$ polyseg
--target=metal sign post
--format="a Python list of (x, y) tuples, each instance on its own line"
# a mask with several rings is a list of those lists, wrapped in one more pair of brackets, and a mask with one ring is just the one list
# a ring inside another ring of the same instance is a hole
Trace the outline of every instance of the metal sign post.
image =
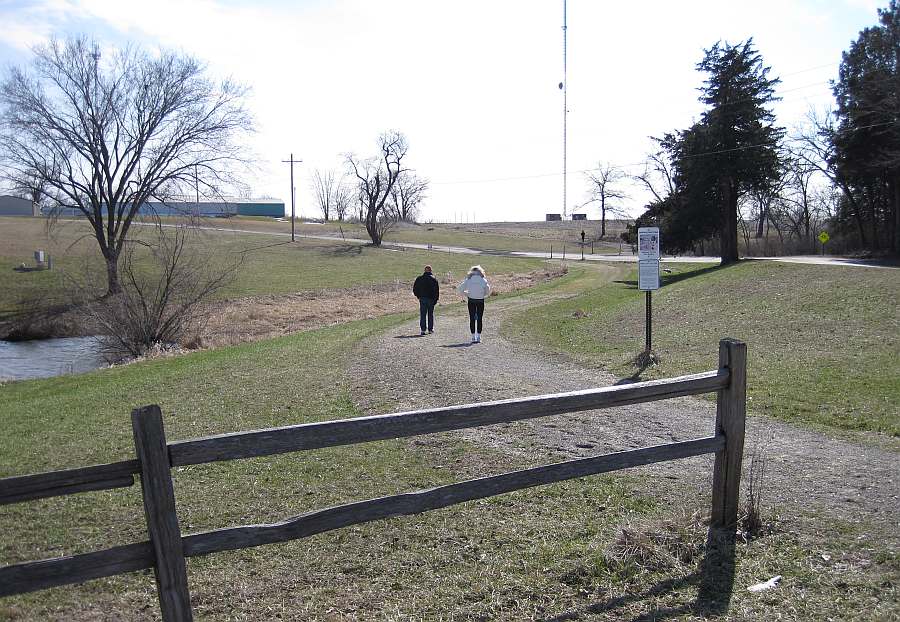
[(660, 288), (659, 270), (660, 258), (660, 242), (659, 229), (655, 227), (644, 227), (638, 229), (638, 289), (646, 292), (645, 346), (645, 353), (648, 357), (652, 350), (652, 291)]
[(829, 241), (830, 237), (826, 231), (823, 231), (817, 236), (822, 246), (822, 255), (825, 256), (825, 244)]

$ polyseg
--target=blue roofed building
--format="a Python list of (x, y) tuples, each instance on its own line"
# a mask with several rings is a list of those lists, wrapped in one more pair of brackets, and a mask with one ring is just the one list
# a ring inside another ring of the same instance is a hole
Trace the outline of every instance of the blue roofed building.
[[(237, 216), (256, 216), (276, 218), (285, 217), (285, 206), (283, 201), (275, 199), (235, 198), (226, 198), (196, 201), (179, 200), (159, 201), (149, 201), (140, 207), (139, 215), (150, 216), (188, 216), (214, 218)], [(58, 209), (59, 216), (74, 217), (83, 216), (79, 210), (71, 208)]]

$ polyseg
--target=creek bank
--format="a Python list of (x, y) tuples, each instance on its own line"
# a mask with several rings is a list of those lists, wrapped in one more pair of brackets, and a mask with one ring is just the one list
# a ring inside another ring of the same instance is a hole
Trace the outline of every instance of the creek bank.
[(0, 320), (0, 340), (15, 342), (75, 337), (88, 337), (99, 333), (99, 328), (89, 321), (89, 315), (74, 304), (44, 304), (36, 303), (26, 309), (10, 315), (4, 320)]
[[(208, 349), (278, 337), (297, 332), (315, 329), (397, 313), (417, 311), (418, 303), (411, 293), (411, 283), (399, 280), (394, 282), (352, 287), (305, 291), (291, 294), (246, 297), (209, 303), (204, 319), (187, 336), (180, 345), (156, 346), (139, 357), (125, 357), (114, 364), (126, 364), (136, 361), (177, 355), (200, 349)], [(0, 340), (25, 344), (33, 343), (35, 349), (40, 350), (41, 342), (75, 338), (86, 338), (101, 332), (85, 311), (73, 305), (58, 305), (41, 310), (19, 314), (14, 320), (0, 323)], [(567, 274), (564, 266), (549, 266), (545, 269), (522, 274), (497, 274), (489, 277), (496, 293), (509, 293), (536, 286)], [(442, 307), (461, 300), (455, 292), (456, 282), (450, 282), (445, 278), (442, 283)], [(103, 364), (85, 368), (76, 363), (69, 366), (76, 371), (87, 371), (109, 363), (105, 359)], [(12, 373), (5, 379), (23, 379)]]

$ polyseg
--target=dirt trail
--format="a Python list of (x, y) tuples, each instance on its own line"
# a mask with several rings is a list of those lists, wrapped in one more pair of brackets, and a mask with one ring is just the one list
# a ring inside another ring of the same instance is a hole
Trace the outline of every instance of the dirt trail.
[[(417, 409), (613, 385), (618, 380), (604, 371), (582, 367), (562, 357), (554, 357), (508, 341), (497, 334), (501, 318), (525, 306), (546, 302), (547, 296), (534, 295), (487, 303), (483, 343), (470, 345), (467, 320), (461, 307), (437, 316), (435, 334), (420, 338), (417, 322), (406, 324), (362, 345), (355, 362), (355, 400), (369, 413)], [(900, 457), (896, 453), (830, 438), (823, 434), (756, 416), (748, 419), (744, 474), (754, 447), (762, 449), (767, 460), (765, 502), (772, 502), (781, 516), (814, 516), (819, 512), (853, 522), (863, 520), (882, 530), (884, 538), (900, 539)], [(715, 405), (698, 397), (551, 417), (464, 431), (465, 438), (527, 459), (535, 464), (606, 453), (711, 435), (714, 425)], [(701, 494), (708, 494), (712, 457), (705, 456), (630, 470), (647, 476), (645, 484), (653, 494), (670, 494), (675, 479)], [(673, 494), (684, 495), (685, 487)]]

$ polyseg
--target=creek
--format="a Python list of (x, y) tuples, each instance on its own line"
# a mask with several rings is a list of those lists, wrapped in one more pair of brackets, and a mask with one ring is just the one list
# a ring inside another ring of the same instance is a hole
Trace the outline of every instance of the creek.
[(106, 360), (101, 352), (102, 344), (96, 337), (71, 337), (13, 342), (0, 340), (0, 380), (21, 380), (52, 377), (67, 374), (86, 372), (107, 365)]

